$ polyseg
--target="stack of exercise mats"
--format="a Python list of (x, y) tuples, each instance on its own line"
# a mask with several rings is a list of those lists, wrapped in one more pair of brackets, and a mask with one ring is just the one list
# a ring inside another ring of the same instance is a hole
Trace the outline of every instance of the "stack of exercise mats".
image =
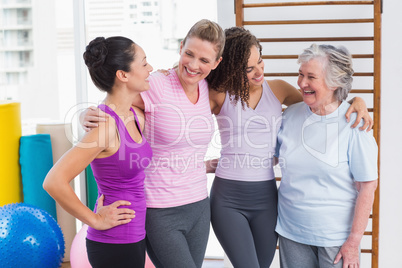
[(72, 147), (72, 132), (71, 123), (58, 123), (40, 124), (36, 125), (36, 133), (31, 135), (26, 135), (22, 136), (21, 117), (21, 110), (20, 103), (9, 101), (0, 101), (0, 210), (0, 217), (5, 217), (1, 212), (2, 209), (11, 204), (17, 203), (21, 203), (34, 206), (43, 210), (49, 214), (56, 220), (62, 231), (65, 243), (65, 252), (63, 261), (69, 261), (71, 244), (76, 234), (76, 223), (75, 218), (70, 215), (55, 202), (42, 187), (43, 182), (48, 172), (61, 156)]

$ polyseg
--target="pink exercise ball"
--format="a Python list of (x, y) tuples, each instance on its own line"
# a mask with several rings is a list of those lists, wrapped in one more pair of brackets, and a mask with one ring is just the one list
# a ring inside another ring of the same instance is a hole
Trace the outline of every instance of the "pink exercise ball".
[(150, 259), (146, 253), (145, 268), (155, 268), (155, 267)]
[[(87, 233), (88, 225), (84, 224), (73, 240), (70, 252), (70, 263), (72, 268), (91, 268), (91, 266), (88, 260), (86, 246), (86, 237)], [(155, 268), (155, 267), (152, 262), (149, 258), (147, 254), (146, 255), (146, 259), (144, 268)]]
[(83, 226), (74, 238), (71, 246), (70, 255), (70, 263), (72, 268), (91, 268), (91, 266), (88, 260), (86, 246), (86, 237), (87, 233), (88, 225), (84, 224)]

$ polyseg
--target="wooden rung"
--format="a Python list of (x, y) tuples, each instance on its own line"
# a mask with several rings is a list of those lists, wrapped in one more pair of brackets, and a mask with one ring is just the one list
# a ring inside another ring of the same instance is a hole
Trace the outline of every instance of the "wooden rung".
[(366, 235), (371, 236), (372, 234), (372, 232), (367, 231), (363, 233), (365, 234), (363, 235)]
[(352, 93), (374, 93), (374, 90), (372, 89), (353, 89), (349, 92)]
[[(280, 77), (285, 76), (297, 76), (300, 74), (298, 73), (264, 73), (264, 76)], [(371, 72), (356, 72), (358, 73), (354, 73), (353, 76), (366, 77), (372, 76), (375, 74)]]
[(374, 73), (370, 72), (365, 73), (359, 72), (355, 73), (352, 75), (356, 77), (357, 76), (363, 76), (367, 77), (370, 76), (374, 76)]
[(288, 24), (286, 25), (293, 24), (332, 24), (353, 23), (374, 23), (374, 19), (372, 18), (368, 18), (370, 19), (340, 19), (320, 20), (291, 20), (271, 21), (243, 21), (243, 25), (279, 25)]
[[(298, 57), (298, 55), (262, 55), (262, 59), (297, 59)], [(356, 54), (351, 56), (353, 57), (351, 58), (374, 58), (374, 55), (372, 54)]]
[(323, 5), (373, 5), (375, 1), (324, 1), (310, 2), (306, 1), (304, 2), (295, 2), (275, 3), (259, 3), (247, 4), (243, 4), (243, 8), (247, 8), (266, 7), (272, 7), (293, 6), (302, 6)]
[(332, 41), (373, 41), (375, 37), (369, 36), (365, 37), (361, 36), (363, 37), (320, 37), (300, 38), (259, 38), (260, 43), (261, 42), (313, 42)]
[(281, 76), (279, 77), (288, 76), (297, 76), (300, 74), (296, 73), (264, 73), (264, 76), (270, 76), (274, 77)]
[(352, 58), (374, 58), (374, 54), (354, 54), (353, 53)]
[(262, 55), (262, 59), (297, 59), (298, 57), (298, 55)]

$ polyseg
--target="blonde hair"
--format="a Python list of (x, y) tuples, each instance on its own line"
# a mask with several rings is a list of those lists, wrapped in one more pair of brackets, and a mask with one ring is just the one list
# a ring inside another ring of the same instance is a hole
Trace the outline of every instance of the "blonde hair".
[(206, 19), (202, 19), (193, 25), (187, 34), (183, 41), (183, 47), (189, 38), (196, 37), (202, 40), (207, 41), (215, 45), (215, 50), (217, 53), (216, 61), (222, 56), (224, 48), (225, 42), (225, 36), (224, 32), (220, 26), (216, 23), (212, 21)]

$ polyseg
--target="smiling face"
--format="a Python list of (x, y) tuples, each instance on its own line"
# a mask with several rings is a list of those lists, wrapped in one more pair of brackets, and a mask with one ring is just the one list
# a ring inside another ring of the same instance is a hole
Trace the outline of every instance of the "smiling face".
[(246, 69), (247, 77), (249, 82), (250, 88), (256, 87), (260, 87), (263, 83), (264, 79), (264, 62), (261, 57), (259, 49), (255, 46), (252, 46), (250, 50), (250, 56), (248, 60), (247, 68)]
[(338, 102), (334, 94), (335, 88), (330, 88), (326, 85), (325, 78), (325, 71), (323, 61), (323, 59), (319, 59), (315, 58), (307, 62), (302, 63), (299, 70), (298, 83), (303, 97), (303, 101), (310, 107), (313, 112), (321, 115), (328, 114), (323, 111), (328, 111), (331, 104)]
[(148, 79), (150, 74), (153, 69), (151, 65), (147, 62), (145, 53), (143, 49), (138, 45), (134, 45), (133, 49), (135, 49), (135, 57), (134, 61), (130, 64), (130, 72), (127, 72), (126, 75), (129, 80), (128, 86), (133, 90), (141, 92), (149, 89), (150, 87)]
[(221, 59), (216, 60), (217, 56), (217, 52), (214, 44), (210, 43), (212, 42), (202, 40), (196, 37), (192, 37), (187, 39), (185, 44), (181, 43), (180, 54), (180, 58), (178, 68), (178, 75), (180, 80), (182, 84), (190, 85), (196, 85), (200, 81), (206, 77), (211, 71), (217, 67)]

